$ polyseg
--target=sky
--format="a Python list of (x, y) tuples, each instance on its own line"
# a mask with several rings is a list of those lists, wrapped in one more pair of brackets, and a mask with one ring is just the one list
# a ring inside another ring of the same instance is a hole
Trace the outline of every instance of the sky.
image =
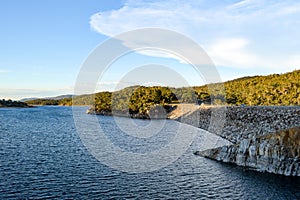
[[(222, 81), (229, 80), (244, 76), (263, 75), (289, 72), (300, 68), (300, 0), (194, 0), (187, 1), (171, 0), (158, 0), (154, 1), (146, 0), (84, 0), (66, 0), (62, 1), (54, 0), (0, 0), (0, 98), (19, 100), (23, 98), (55, 96), (63, 94), (73, 94), (75, 83), (85, 61), (93, 51), (107, 40), (125, 32), (145, 28), (159, 28), (169, 30), (185, 36), (198, 44), (207, 54), (214, 64)], [(153, 64), (165, 66), (181, 75), (187, 85), (197, 85), (206, 84), (205, 79), (196, 73), (192, 65), (172, 54), (155, 50), (155, 52), (134, 51), (121, 57), (113, 62), (99, 78), (94, 91), (113, 90), (121, 84), (125, 86), (139, 84), (161, 84), (157, 82), (137, 80), (132, 79), (124, 81), (127, 74), (144, 65)], [(184, 86), (182, 81), (175, 83), (171, 81), (170, 85), (176, 87)]]

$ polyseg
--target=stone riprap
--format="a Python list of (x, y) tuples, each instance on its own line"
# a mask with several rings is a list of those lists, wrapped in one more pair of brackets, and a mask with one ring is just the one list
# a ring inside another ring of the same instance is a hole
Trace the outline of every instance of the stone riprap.
[(254, 136), (261, 136), (290, 128), (300, 126), (300, 106), (248, 106), (210, 107), (203, 107), (199, 106), (194, 112), (172, 118), (178, 121), (192, 125), (216, 134), (234, 143), (236, 143), (244, 139), (252, 138)]
[(200, 155), (212, 159), (223, 162), (232, 163), (258, 171), (262, 171), (289, 176), (300, 176), (300, 106), (233, 106), (227, 107), (215, 106), (203, 107), (200, 106), (192, 112), (184, 112), (184, 114), (175, 116), (171, 115), (173, 119), (207, 130), (220, 136), (232, 142), (234, 145), (220, 147), (218, 148), (195, 152), (196, 155)]

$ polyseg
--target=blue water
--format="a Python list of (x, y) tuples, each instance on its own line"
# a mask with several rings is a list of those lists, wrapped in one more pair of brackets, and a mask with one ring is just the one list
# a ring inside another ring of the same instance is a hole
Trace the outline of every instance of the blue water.
[[(167, 166), (155, 171), (142, 173), (129, 173), (116, 170), (101, 163), (87, 150), (76, 131), (72, 115), (72, 109), (68, 107), (39, 107), (35, 108), (0, 108), (0, 199), (49, 199), (53, 198), (66, 199), (151, 199), (155, 198), (162, 199), (294, 199), (300, 199), (300, 179), (296, 177), (287, 177), (261, 173), (250, 171), (231, 165), (224, 164), (209, 160), (192, 154), (201, 140), (197, 139), (179, 159)], [(165, 127), (155, 140), (152, 136), (149, 143), (145, 139), (132, 140), (132, 145), (127, 141), (122, 148), (127, 151), (138, 152), (146, 152), (151, 144), (163, 144), (167, 143), (168, 137), (173, 137), (171, 129), (178, 122), (166, 121)], [(125, 139), (119, 139), (128, 137), (116, 126), (112, 117), (97, 116), (99, 123), (112, 133), (109, 138), (121, 146)], [(138, 124), (147, 125), (148, 121), (134, 120)], [(86, 117), (84, 106), (81, 113)], [(142, 140), (144, 141), (141, 146), (136, 143)], [(128, 119), (124, 118), (125, 125)], [(154, 145), (154, 149), (160, 148)]]

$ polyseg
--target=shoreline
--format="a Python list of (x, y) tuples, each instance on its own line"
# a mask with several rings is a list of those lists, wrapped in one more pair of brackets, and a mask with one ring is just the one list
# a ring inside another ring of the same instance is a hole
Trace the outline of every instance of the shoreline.
[[(264, 135), (294, 127), (300, 126), (300, 106), (220, 106), (208, 105), (202, 106), (194, 104), (173, 104), (170, 112), (166, 113), (149, 116), (149, 114), (130, 114), (127, 112), (120, 112), (116, 111), (110, 112), (104, 111), (96, 112), (90, 108), (86, 111), (87, 114), (107, 116), (111, 116), (126, 117), (136, 119), (143, 119), (147, 120), (156, 119), (168, 119), (191, 125), (195, 127), (200, 128), (215, 134), (234, 143), (242, 139), (246, 139), (255, 135)], [(219, 117), (224, 117), (225, 124), (224, 125), (221, 132), (210, 126), (212, 124), (211, 119), (211, 114), (214, 113), (216, 119)], [(218, 114), (222, 114), (222, 116), (218, 116)]]
[[(203, 129), (220, 136), (234, 143), (242, 139), (250, 138), (255, 135), (260, 136), (295, 127), (300, 125), (300, 106), (200, 106), (192, 112), (184, 112), (180, 115), (173, 115), (171, 119)], [(215, 119), (222, 118), (224, 121), (224, 126), (216, 128), (210, 125), (214, 124), (211, 120), (211, 115), (214, 114)]]
[[(194, 126), (200, 128), (217, 135), (231, 142), (232, 145), (201, 151), (194, 152), (194, 154), (200, 156), (225, 163), (230, 163), (253, 170), (262, 172), (266, 172), (288, 176), (300, 176), (300, 127), (300, 110), (300, 106), (200, 106), (193, 104), (178, 104), (172, 111), (165, 115), (164, 119), (169, 119)], [(215, 127), (214, 121), (211, 120), (212, 113), (218, 123), (224, 123), (222, 127)], [(141, 118), (141, 116), (129, 116), (123, 114), (122, 117), (128, 117), (142, 119), (150, 119), (148, 118)], [(101, 115), (108, 115), (112, 116), (113, 112), (107, 113), (102, 112)], [(218, 122), (218, 118), (222, 118), (220, 122)]]
[(0, 110), (2, 108), (33, 108), (37, 106), (0, 106)]
[(234, 144), (213, 149), (209, 149), (204, 151), (197, 151), (193, 154), (225, 163), (230, 163), (260, 172), (267, 172), (280, 175), (291, 176), (300, 176), (300, 106), (246, 106), (240, 107), (232, 106), (226, 107), (225, 118), (225, 123), (221, 131), (214, 127), (210, 127), (210, 117), (212, 112), (215, 112), (219, 109), (215, 107), (200, 108), (190, 115), (178, 118), (177, 120), (183, 123), (187, 123), (193, 126), (206, 130), (230, 141)]
[[(89, 108), (85, 113), (89, 114), (107, 116), (111, 116), (126, 117), (136, 119), (143, 119), (147, 120), (156, 119), (168, 119), (191, 125), (195, 127), (200, 128), (215, 134), (234, 143), (243, 139), (251, 138), (253, 135), (260, 136), (272, 133), (294, 127), (300, 126), (300, 106), (213, 106), (209, 105), (201, 106), (193, 104), (173, 104), (170, 112), (162, 115), (159, 114), (150, 116), (147, 114), (130, 114), (127, 112), (116, 112), (118, 111), (110, 112), (104, 111), (100, 112), (96, 112)], [(223, 127), (219, 127), (217, 128), (212, 126), (211, 117), (212, 113), (214, 113), (215, 120), (222, 116), (225, 123)]]

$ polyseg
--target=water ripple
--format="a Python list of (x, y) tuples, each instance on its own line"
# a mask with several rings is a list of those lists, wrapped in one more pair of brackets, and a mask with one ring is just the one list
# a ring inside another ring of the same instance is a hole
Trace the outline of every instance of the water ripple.
[[(117, 171), (106, 166), (97, 161), (87, 150), (76, 133), (76, 129), (73, 121), (71, 108), (65, 107), (39, 107), (26, 109), (0, 109), (0, 168), (0, 199), (273, 199), (300, 199), (300, 180), (296, 177), (285, 177), (259, 173), (205, 159), (192, 154), (201, 144), (203, 137), (195, 141), (187, 152), (175, 162), (161, 170), (149, 173), (131, 174)], [(109, 137), (124, 150), (135, 152), (145, 152), (156, 149), (168, 142), (169, 138), (173, 136), (170, 130), (174, 129), (174, 122), (167, 120), (164, 132), (148, 139), (134, 138), (125, 135), (114, 126), (113, 118), (98, 116), (100, 123), (105, 121), (105, 127), (112, 133)], [(83, 115), (85, 108), (81, 108)], [(136, 123), (144, 123), (140, 121)]]

